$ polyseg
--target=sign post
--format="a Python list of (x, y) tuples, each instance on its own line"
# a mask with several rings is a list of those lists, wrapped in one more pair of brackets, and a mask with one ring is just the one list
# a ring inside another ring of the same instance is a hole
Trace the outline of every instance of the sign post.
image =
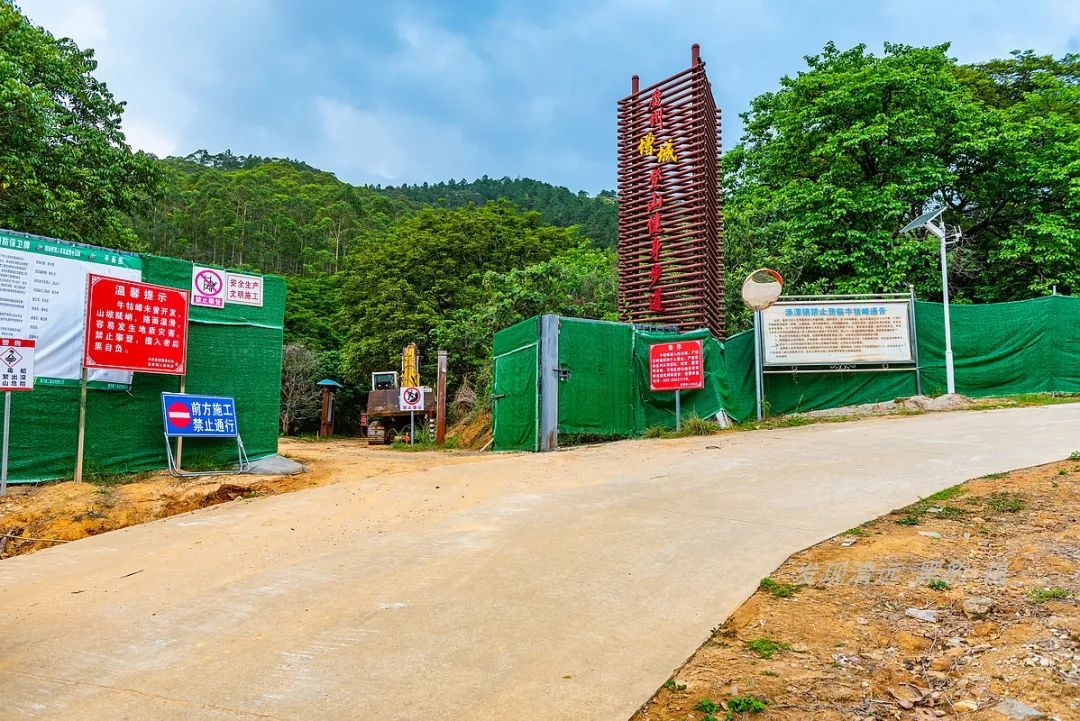
[(34, 381), (34, 366), (36, 341), (28, 339), (0, 338), (0, 390), (4, 390), (4, 406), (2, 452), (2, 459), (0, 459), (0, 496), (6, 495), (8, 470), (11, 400), (11, 392), (16, 391), (29, 391), (33, 389)]
[(763, 366), (762, 312), (776, 302), (782, 292), (784, 278), (776, 271), (769, 268), (760, 268), (750, 273), (744, 281), (741, 288), (741, 295), (744, 303), (753, 310), (755, 360), (755, 400), (756, 420), (761, 421), (763, 417), (764, 395)]
[(85, 433), (87, 369), (106, 369), (185, 376), (186, 361), (189, 291), (90, 273), (87, 277), (87, 296), (82, 365), (78, 443), (75, 476), (77, 482), (82, 480)]
[(399, 394), (399, 409), (403, 411), (409, 411), (410, 415), (410, 436), (409, 443), (411, 447), (414, 444), (415, 436), (415, 411), (425, 411), (425, 396), (423, 388), (415, 386), (405, 386), (400, 389)]
[(653, 344), (649, 346), (649, 364), (650, 390), (654, 392), (675, 391), (675, 404), (676, 430), (681, 429), (681, 391), (700, 389), (704, 387), (703, 357), (703, 344), (701, 340), (685, 340), (665, 343)]

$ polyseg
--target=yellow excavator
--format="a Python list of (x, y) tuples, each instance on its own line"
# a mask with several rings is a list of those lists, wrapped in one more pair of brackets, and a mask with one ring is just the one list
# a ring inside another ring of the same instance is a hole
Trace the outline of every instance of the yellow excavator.
[(415, 343), (410, 343), (402, 350), (400, 376), (397, 371), (373, 372), (371, 378), (371, 390), (368, 395), (367, 408), (368, 423), (367, 438), (369, 445), (384, 445), (393, 443), (397, 436), (410, 432), (410, 411), (402, 411), (400, 407), (400, 392), (402, 388), (420, 388), (424, 398), (424, 410), (414, 412), (414, 426), (417, 433), (433, 424), (436, 410), (435, 395), (431, 389), (421, 386), (420, 369), (420, 358)]

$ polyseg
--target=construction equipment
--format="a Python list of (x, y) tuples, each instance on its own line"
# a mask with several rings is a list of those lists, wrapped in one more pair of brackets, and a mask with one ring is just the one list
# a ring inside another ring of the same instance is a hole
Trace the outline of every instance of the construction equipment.
[(400, 389), (411, 387), (423, 388), (425, 410), (413, 412), (416, 433), (427, 427), (430, 434), (436, 417), (436, 398), (431, 389), (421, 386), (420, 371), (420, 360), (415, 343), (411, 343), (403, 349), (400, 375), (395, 371), (372, 372), (372, 381), (367, 404), (368, 428), (367, 438), (369, 445), (384, 445), (393, 443), (398, 435), (409, 432), (411, 411), (400, 409)]

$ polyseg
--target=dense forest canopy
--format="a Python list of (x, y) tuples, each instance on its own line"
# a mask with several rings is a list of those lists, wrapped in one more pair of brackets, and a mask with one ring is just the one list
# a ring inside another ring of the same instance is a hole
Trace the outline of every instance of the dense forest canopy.
[[(452, 378), (485, 384), (491, 335), (497, 329), (543, 311), (599, 318), (614, 318), (617, 199), (611, 190), (591, 195), (523, 177), (388, 187), (351, 185), (300, 160), (197, 151), (185, 157), (160, 159), (130, 150), (121, 131), (123, 107), (95, 77), (94, 53), (31, 25), (11, 3), (0, 0), (0, 227), (284, 275), (287, 279), (286, 339), (311, 373), (310, 351), (319, 358), (318, 372), (348, 381), (346, 394), (363, 392), (370, 371), (396, 367), (401, 346), (416, 341), (429, 367), (437, 346), (450, 350)], [(950, 283), (959, 302), (1006, 301), (1080, 289), (1080, 56), (1049, 57), (1027, 52), (966, 66), (949, 57), (947, 45), (925, 48), (887, 44), (879, 55), (860, 45), (845, 51), (829, 44), (795, 75), (781, 78), (777, 89), (755, 98), (743, 116), (745, 134), (723, 159), (728, 288), (735, 288), (748, 270), (763, 265), (777, 267), (796, 293), (905, 291), (911, 283), (921, 298), (940, 294), (935, 240), (897, 233), (933, 197), (949, 206), (945, 221), (962, 231), (962, 241), (950, 251)], [(736, 293), (728, 297), (728, 328), (738, 330), (747, 318)]]
[[(945, 222), (961, 227), (963, 240), (951, 251), (950, 284), (957, 300), (984, 302), (1015, 300), (1048, 293), (1055, 284), (1060, 292), (1074, 292), (1080, 283), (1080, 55), (1067, 55), (1060, 59), (1027, 53), (975, 65), (959, 65), (947, 55), (947, 46), (920, 48), (888, 44), (879, 57), (860, 45), (843, 52), (830, 43), (819, 56), (807, 57), (807, 70), (781, 80), (779, 90), (758, 96), (743, 116), (745, 131), (741, 143), (724, 157), (729, 278), (764, 264), (780, 268), (794, 293), (906, 291), (912, 283), (920, 297), (941, 297), (935, 241), (897, 233), (933, 196), (948, 206)], [(737, 298), (729, 298), (729, 316), (743, 313)]]

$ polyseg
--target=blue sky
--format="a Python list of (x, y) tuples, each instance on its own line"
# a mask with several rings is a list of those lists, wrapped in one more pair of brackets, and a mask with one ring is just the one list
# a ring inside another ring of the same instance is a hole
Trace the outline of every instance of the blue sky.
[(754, 96), (776, 88), (779, 77), (802, 69), (804, 55), (817, 53), (829, 39), (844, 48), (862, 42), (879, 51), (884, 40), (923, 46), (952, 41), (952, 54), (964, 62), (1000, 57), (1017, 48), (1053, 54), (1080, 51), (1080, 3), (1073, 0), (747, 0), (743, 2), (642, 0), (515, 2), (507, 0), (437, 1), (223, 0), (17, 0), (35, 23), (97, 51), (99, 77), (127, 104), (124, 129), (132, 146), (162, 155), (186, 154), (196, 149), (299, 158), (353, 183), (391, 184), (493, 176), (526, 176), (592, 192), (615, 186), (615, 103), (629, 92), (630, 75), (638, 72), (646, 84), (686, 67), (692, 42), (699, 42), (724, 118), (725, 147), (738, 140), (739, 117)]

